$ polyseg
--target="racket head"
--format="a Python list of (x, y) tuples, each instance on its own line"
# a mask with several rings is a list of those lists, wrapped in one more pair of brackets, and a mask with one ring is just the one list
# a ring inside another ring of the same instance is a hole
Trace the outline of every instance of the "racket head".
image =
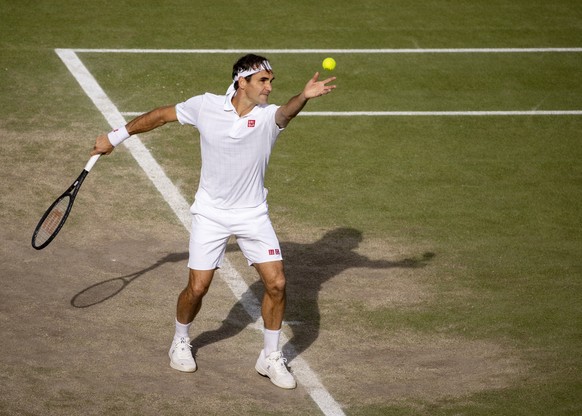
[(38, 250), (40, 250), (47, 246), (56, 236), (59, 232), (64, 224), (71, 210), (74, 200), (74, 196), (69, 193), (65, 193), (56, 200), (53, 203), (47, 210), (41, 218), (34, 231), (32, 238), (32, 247)]
[[(88, 172), (87, 170), (83, 170), (79, 176), (69, 188), (58, 198), (54, 201), (41, 218), (33, 233), (32, 240), (32, 247), (38, 250), (40, 250), (47, 246), (56, 236), (59, 232), (64, 224), (71, 210), (77, 194)], [(89, 163), (95, 163), (91, 159)]]

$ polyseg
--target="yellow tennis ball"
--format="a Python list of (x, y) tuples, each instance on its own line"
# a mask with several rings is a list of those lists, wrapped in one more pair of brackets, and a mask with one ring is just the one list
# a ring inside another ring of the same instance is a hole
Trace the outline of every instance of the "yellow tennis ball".
[(336, 62), (333, 58), (329, 57), (325, 59), (324, 59), (322, 63), (322, 67), (326, 70), (330, 71), (334, 70), (336, 66)]

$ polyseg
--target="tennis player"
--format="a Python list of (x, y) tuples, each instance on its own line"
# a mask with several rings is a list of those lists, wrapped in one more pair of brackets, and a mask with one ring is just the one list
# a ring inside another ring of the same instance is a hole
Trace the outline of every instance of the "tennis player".
[(264, 179), (271, 151), (279, 135), (310, 99), (328, 94), (335, 88), (333, 76), (320, 82), (318, 72), (306, 84), (303, 91), (281, 106), (267, 104), (273, 86), (274, 74), (268, 59), (251, 53), (240, 58), (233, 66), (232, 83), (224, 96), (207, 93), (193, 97), (176, 105), (160, 107), (137, 117), (119, 129), (97, 137), (92, 154), (110, 154), (116, 146), (132, 135), (149, 131), (174, 121), (195, 127), (200, 133), (201, 157), (201, 172), (199, 185), (192, 208), (192, 227), (189, 246), (189, 277), (187, 285), (178, 297), (174, 337), (169, 353), (171, 367), (183, 372), (194, 372), (197, 368), (191, 349), (189, 333), (191, 324), (200, 310), (203, 298), (209, 289), (215, 270), (221, 266), (229, 237), (234, 236), (248, 263), (256, 269), (265, 287), (261, 310), (264, 323), (264, 344), (254, 367), (259, 374), (269, 377), (272, 383), (281, 388), (291, 389), (296, 387), (296, 380), (287, 368), (285, 359), (279, 347), (281, 329), (286, 303), (286, 283), (281, 248), (269, 217)]

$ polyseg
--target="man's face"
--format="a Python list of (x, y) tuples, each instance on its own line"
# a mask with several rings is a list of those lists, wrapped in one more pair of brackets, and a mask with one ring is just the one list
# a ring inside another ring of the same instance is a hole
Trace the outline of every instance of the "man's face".
[(269, 95), (272, 90), (272, 83), (274, 79), (273, 73), (265, 70), (252, 75), (250, 81), (245, 82), (244, 88), (247, 98), (256, 105), (267, 104)]

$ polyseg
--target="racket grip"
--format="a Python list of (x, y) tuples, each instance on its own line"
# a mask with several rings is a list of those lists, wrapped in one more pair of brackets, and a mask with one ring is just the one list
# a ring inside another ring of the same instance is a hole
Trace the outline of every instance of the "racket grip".
[(91, 156), (84, 169), (85, 171), (89, 172), (93, 167), (101, 155), (99, 154)]

